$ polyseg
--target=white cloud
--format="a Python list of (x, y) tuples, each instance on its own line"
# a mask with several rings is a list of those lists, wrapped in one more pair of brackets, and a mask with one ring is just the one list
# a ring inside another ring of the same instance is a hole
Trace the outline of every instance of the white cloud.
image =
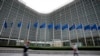
[(46, 14), (51, 12), (69, 3), (73, 1), (74, 0), (19, 0), (28, 6), (29, 7), (40, 13), (42, 13)]

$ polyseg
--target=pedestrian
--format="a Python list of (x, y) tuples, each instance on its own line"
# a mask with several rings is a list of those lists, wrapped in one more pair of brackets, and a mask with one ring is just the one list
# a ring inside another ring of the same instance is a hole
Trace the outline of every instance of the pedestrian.
[(74, 56), (78, 56), (79, 52), (78, 53), (78, 48), (77, 44), (73, 43), (72, 47), (73, 49), (73, 54)]
[(29, 45), (29, 41), (25, 41), (24, 44), (24, 51), (22, 52), (26, 53), (28, 51)]

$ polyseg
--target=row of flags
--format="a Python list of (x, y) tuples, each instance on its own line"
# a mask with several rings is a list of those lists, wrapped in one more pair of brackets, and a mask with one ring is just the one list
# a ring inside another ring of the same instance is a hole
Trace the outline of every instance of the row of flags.
[[(74, 25), (70, 26), (67, 24), (63, 24), (65, 25), (58, 24), (54, 26), (54, 24), (53, 23), (49, 24), (46, 26), (46, 23), (44, 23), (40, 25), (39, 24), (38, 22), (34, 23), (33, 26), (35, 28), (40, 27), (38, 28), (43, 28), (47, 27), (49, 29), (53, 29), (54, 27), (55, 30), (62, 29), (62, 30), (69, 29), (69, 30), (78, 29), (91, 30), (100, 30), (100, 26), (98, 26), (95, 24), (91, 25), (87, 25), (83, 26), (82, 24), (77, 25), (73, 24)], [(18, 29), (19, 28), (22, 26), (22, 22), (19, 22), (17, 25)], [(5, 29), (6, 27), (7, 29), (7, 22), (5, 20), (3, 25)], [(28, 30), (30, 26), (31, 26), (29, 22), (27, 25)], [(11, 23), (11, 27), (13, 24), (14, 23)]]

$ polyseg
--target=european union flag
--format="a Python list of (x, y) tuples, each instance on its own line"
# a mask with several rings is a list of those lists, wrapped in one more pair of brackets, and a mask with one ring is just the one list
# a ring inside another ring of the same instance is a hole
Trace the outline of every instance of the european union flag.
[(48, 29), (52, 29), (53, 28), (53, 24), (49, 24), (48, 27)]
[(68, 28), (68, 24), (64, 24), (66, 25), (62, 26), (62, 30), (63, 30), (67, 28)]
[(86, 25), (85, 27), (84, 25), (84, 30), (90, 30), (91, 29), (90, 25)]
[(40, 24), (40, 28), (45, 28), (45, 24), (46, 25), (44, 22), (41, 26)]
[(80, 24), (75, 28), (78, 29), (82, 29), (82, 24)]
[(98, 26), (98, 30), (100, 30), (100, 26)]
[(36, 22), (35, 24), (34, 22), (34, 27), (37, 28), (38, 26), (38, 22)]
[(95, 23), (92, 27), (91, 25), (91, 30), (97, 30), (97, 27)]
[(23, 22), (19, 22), (18, 25), (19, 29), (21, 27), (22, 23)]
[(29, 30), (30, 24), (30, 23), (28, 23), (27, 27)]
[(7, 28), (7, 23), (8, 22), (4, 21), (4, 28)]
[(58, 29), (60, 29), (60, 24), (56, 25), (55, 27), (56, 31)]
[(68, 29), (71, 30), (75, 29), (75, 24), (74, 24)]

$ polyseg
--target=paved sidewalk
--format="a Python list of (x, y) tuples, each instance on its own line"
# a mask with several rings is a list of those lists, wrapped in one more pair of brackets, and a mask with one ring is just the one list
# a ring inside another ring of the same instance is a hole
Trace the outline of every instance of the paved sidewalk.
[[(64, 51), (62, 50), (57, 51), (59, 50), (29, 50), (27, 54), (25, 53), (23, 53), (23, 49), (21, 48), (10, 48), (0, 47), (0, 56), (73, 56), (73, 51), (71, 50), (65, 50)], [(83, 51), (85, 50), (81, 51), (79, 49), (79, 56), (100, 56), (100, 51)]]
[[(74, 56), (71, 54), (29, 54), (17, 53), (0, 53), (0, 56)], [(79, 56), (100, 56), (100, 55), (96, 55), (86, 54), (79, 54)]]

